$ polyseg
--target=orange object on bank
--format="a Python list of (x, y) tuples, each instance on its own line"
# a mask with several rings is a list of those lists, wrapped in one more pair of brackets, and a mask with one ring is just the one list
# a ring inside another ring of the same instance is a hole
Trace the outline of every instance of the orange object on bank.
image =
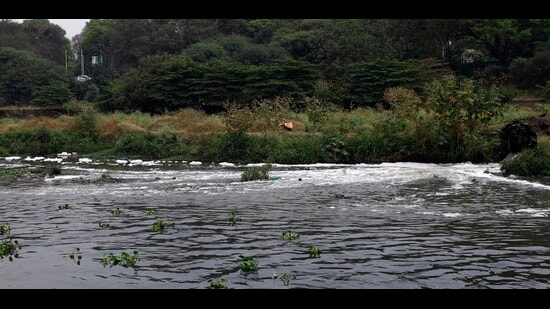
[(291, 130), (293, 129), (293, 125), (292, 122), (285, 122), (283, 125), (284, 128), (290, 131)]

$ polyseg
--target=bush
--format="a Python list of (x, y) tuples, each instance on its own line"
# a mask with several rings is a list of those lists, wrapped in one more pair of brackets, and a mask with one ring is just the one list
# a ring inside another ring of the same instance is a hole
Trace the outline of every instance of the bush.
[(65, 82), (66, 78), (61, 66), (59, 66), (49, 60), (43, 59), (31, 53), (10, 48), (0, 47), (0, 102), (7, 104), (22, 104), (30, 102), (36, 95), (35, 91), (41, 86), (49, 85), (55, 82)]
[(54, 82), (45, 86), (39, 87), (36, 98), (32, 100), (32, 105), (43, 106), (60, 106), (70, 101), (72, 94), (67, 85), (63, 83), (59, 82)]
[(520, 176), (532, 176), (541, 175), (550, 176), (550, 154), (545, 152), (540, 147), (535, 149), (528, 149), (523, 151), (510, 159), (504, 160), (502, 163), (501, 170), (506, 174), (512, 174)]
[(132, 132), (123, 136), (116, 141), (115, 153), (135, 156), (139, 156), (144, 158), (153, 159), (166, 158), (178, 155), (180, 143), (178, 143), (177, 136), (171, 132), (164, 132), (160, 134), (156, 134), (141, 132)]
[(515, 59), (511, 64), (509, 69), (516, 86), (521, 89), (533, 89), (538, 85), (544, 85), (550, 77), (550, 51), (542, 51), (537, 53), (530, 59), (520, 58)]
[(269, 179), (269, 173), (272, 169), (272, 165), (268, 164), (262, 166), (249, 168), (244, 171), (241, 176), (241, 179), (243, 182), (248, 181), (261, 180), (265, 180)]

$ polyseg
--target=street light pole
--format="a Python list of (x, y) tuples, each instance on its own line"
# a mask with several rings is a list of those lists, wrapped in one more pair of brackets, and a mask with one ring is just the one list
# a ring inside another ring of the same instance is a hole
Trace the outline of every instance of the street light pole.
[(84, 61), (82, 48), (81, 50), (81, 75), (84, 75)]

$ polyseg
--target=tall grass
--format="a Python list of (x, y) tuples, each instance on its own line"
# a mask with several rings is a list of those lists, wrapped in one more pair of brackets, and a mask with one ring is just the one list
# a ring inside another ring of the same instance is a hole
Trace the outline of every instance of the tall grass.
[[(252, 109), (240, 114), (207, 115), (199, 110), (186, 109), (161, 115), (153, 115), (137, 112), (129, 114), (120, 113), (100, 114), (83, 107), (77, 115), (54, 118), (45, 117), (13, 118), (0, 119), (0, 156), (21, 155), (52, 154), (63, 151), (72, 151), (100, 156), (133, 156), (147, 158), (177, 158), (215, 162), (226, 161), (240, 163), (261, 162), (284, 163), (309, 163), (324, 162), (347, 163), (371, 163), (391, 161), (448, 162), (468, 161), (477, 162), (494, 161), (497, 144), (496, 131), (512, 119), (534, 116), (550, 110), (549, 104), (533, 109), (509, 105), (500, 116), (491, 119), (491, 125), (471, 133), (464, 132), (444, 123), (432, 113), (421, 109), (406, 117), (395, 112), (365, 108), (348, 111), (333, 108), (316, 114), (309, 109), (299, 113), (289, 110), (277, 111), (281, 121), (292, 121), (295, 127), (290, 133), (277, 125), (278, 119), (267, 119), (259, 111)], [(228, 129), (227, 121), (232, 116), (239, 121), (239, 130)]]

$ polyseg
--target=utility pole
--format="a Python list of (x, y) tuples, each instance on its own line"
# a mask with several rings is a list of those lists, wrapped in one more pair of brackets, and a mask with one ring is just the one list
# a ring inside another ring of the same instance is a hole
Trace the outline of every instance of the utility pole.
[(84, 61), (82, 48), (81, 50), (81, 75), (84, 75)]
[(66, 49), (65, 50), (65, 67), (66, 75), (68, 75), (68, 53)]

